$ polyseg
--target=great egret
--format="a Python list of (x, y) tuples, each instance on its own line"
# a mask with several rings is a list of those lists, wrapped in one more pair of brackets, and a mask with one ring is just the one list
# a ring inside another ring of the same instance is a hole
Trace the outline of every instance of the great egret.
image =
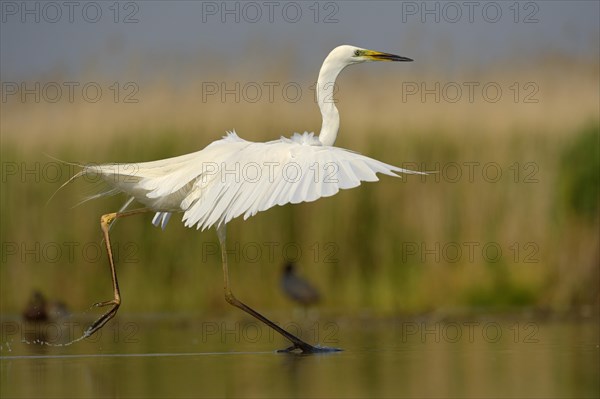
[[(322, 352), (338, 349), (310, 345), (281, 328), (237, 299), (232, 293), (229, 280), (226, 246), (226, 223), (243, 214), (244, 219), (277, 205), (314, 201), (318, 198), (332, 196), (340, 190), (359, 186), (362, 181), (377, 181), (377, 173), (400, 177), (395, 173), (420, 173), (386, 164), (371, 158), (334, 146), (339, 127), (339, 115), (333, 99), (334, 83), (339, 73), (347, 66), (369, 61), (413, 61), (408, 58), (346, 45), (342, 45), (332, 50), (324, 61), (317, 80), (317, 100), (322, 116), (322, 127), (318, 137), (312, 133), (294, 134), (290, 139), (282, 137), (277, 140), (261, 143), (243, 140), (233, 131), (200, 151), (172, 158), (149, 162), (95, 165), (84, 165), (78, 176), (88, 173), (101, 176), (111, 189), (91, 198), (122, 192), (130, 198), (120, 211), (103, 215), (101, 222), (111, 272), (114, 298), (94, 306), (112, 306), (86, 330), (84, 337), (91, 335), (108, 322), (116, 313), (121, 303), (121, 299), (109, 235), (109, 227), (116, 219), (150, 211), (155, 212), (153, 224), (164, 229), (172, 213), (182, 212), (185, 226), (204, 230), (215, 225), (221, 248), (225, 296), (227, 302), (254, 316), (288, 339), (293, 345), (283, 351)], [(133, 200), (143, 204), (146, 208), (124, 211)]]

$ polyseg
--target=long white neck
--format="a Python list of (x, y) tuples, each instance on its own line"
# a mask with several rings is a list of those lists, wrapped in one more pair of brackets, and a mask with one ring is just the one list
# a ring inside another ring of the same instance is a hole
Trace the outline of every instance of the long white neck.
[(332, 146), (335, 142), (339, 127), (339, 114), (335, 105), (335, 101), (333, 95), (336, 78), (341, 71), (347, 64), (340, 63), (333, 59), (330, 54), (325, 60), (320, 70), (317, 85), (317, 101), (323, 118), (319, 139), (323, 145)]

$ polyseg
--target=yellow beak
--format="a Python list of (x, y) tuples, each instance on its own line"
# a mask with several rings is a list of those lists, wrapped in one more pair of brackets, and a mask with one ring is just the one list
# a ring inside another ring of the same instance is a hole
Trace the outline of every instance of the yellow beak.
[(413, 59), (392, 54), (381, 52), (370, 50), (365, 50), (362, 55), (374, 61), (397, 61), (408, 62), (413, 61)]

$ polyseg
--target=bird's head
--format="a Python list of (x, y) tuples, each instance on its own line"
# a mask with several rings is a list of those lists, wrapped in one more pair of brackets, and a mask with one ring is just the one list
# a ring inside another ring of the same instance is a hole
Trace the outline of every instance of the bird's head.
[(319, 137), (319, 141), (326, 146), (332, 146), (335, 142), (339, 126), (339, 116), (333, 96), (336, 78), (342, 70), (348, 66), (360, 63), (374, 61), (412, 61), (412, 59), (392, 54), (375, 51), (348, 45), (342, 45), (333, 49), (325, 59), (321, 67), (317, 81), (316, 92), (318, 105), (323, 116), (323, 121)]
[(348, 45), (341, 45), (334, 49), (329, 56), (343, 64), (350, 65), (363, 62), (382, 61), (396, 61), (409, 62), (414, 60), (409, 58), (387, 53), (375, 51)]
[(290, 274), (294, 273), (295, 269), (295, 265), (291, 262), (287, 262), (284, 266), (284, 274)]

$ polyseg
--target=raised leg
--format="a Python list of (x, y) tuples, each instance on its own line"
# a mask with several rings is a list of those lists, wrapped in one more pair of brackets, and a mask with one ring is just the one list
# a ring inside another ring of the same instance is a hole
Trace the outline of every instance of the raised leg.
[(240, 301), (234, 296), (230, 288), (227, 257), (226, 246), (226, 225), (223, 224), (217, 228), (217, 232), (221, 249), (222, 261), (224, 276), (224, 284), (225, 298), (228, 303), (238, 308), (251, 315), (273, 329), (291, 342), (292, 346), (277, 352), (290, 352), (295, 350), (299, 350), (303, 353), (315, 353), (334, 352), (341, 351), (341, 349), (316, 346), (310, 345), (277, 325), (262, 315)]
[(127, 211), (106, 214), (100, 217), (100, 222), (108, 257), (112, 280), (113, 288), (113, 299), (111, 300), (96, 303), (92, 306), (99, 307), (112, 306), (109, 310), (102, 315), (85, 331), (84, 336), (89, 337), (105, 325), (108, 321), (114, 317), (121, 303), (121, 297), (114, 262), (109, 233), (110, 226), (116, 219), (147, 212), (150, 210), (143, 208)]

